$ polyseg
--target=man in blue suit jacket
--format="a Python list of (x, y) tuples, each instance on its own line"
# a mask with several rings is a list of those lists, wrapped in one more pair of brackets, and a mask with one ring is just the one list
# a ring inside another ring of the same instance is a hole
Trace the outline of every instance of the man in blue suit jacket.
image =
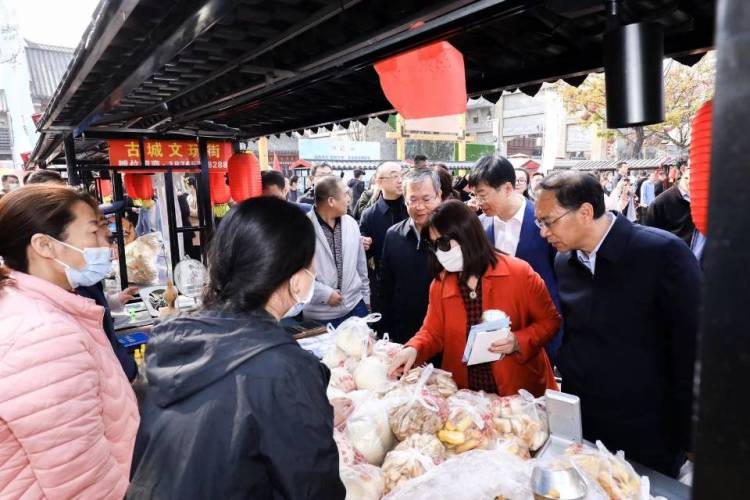
[[(515, 191), (515, 169), (504, 157), (484, 156), (476, 163), (468, 180), (484, 213), (480, 218), (490, 241), (498, 250), (526, 261), (541, 276), (556, 307), (560, 310), (560, 303), (554, 269), (555, 249), (540, 235), (539, 228), (535, 225), (534, 204)], [(555, 363), (556, 353), (562, 342), (563, 326), (545, 348), (550, 359)]]
[(628, 458), (675, 478), (690, 450), (693, 380), (699, 305), (700, 271), (697, 261), (686, 244), (674, 235), (662, 230), (634, 224), (624, 217), (605, 210), (603, 188), (592, 176), (576, 172), (561, 172), (544, 179), (537, 197), (536, 212), (542, 235), (558, 249), (555, 265), (566, 328), (564, 341), (558, 352), (557, 365), (562, 375), (562, 390), (580, 396), (584, 436), (588, 441), (601, 440), (610, 450), (623, 450)]

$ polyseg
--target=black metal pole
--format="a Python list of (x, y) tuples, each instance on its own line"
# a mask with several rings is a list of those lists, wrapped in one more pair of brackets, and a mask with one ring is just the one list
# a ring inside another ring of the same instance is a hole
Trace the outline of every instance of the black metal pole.
[(164, 173), (164, 179), (167, 211), (168, 229), (170, 251), (172, 267), (172, 271), (171, 275), (174, 276), (174, 270), (180, 260), (178, 240), (178, 236), (175, 209), (174, 196), (173, 175), (171, 169)]
[(699, 352), (696, 373), (700, 375), (695, 442), (696, 457), (693, 496), (696, 500), (749, 498), (744, 479), (750, 469), (750, 401), (745, 376), (750, 370), (750, 330), (747, 317), (747, 300), (750, 295), (750, 278), (748, 271), (748, 249), (750, 245), (750, 194), (747, 189), (750, 179), (745, 142), (750, 110), (750, 86), (739, 83), (747, 80), (750, 73), (750, 39), (747, 35), (747, 28), (750, 24), (750, 3), (745, 0), (720, 0), (718, 6), (716, 43), (717, 66), (713, 117), (709, 223), (706, 252), (702, 316), (698, 339)]
[(75, 186), (81, 183), (80, 182), (77, 170), (77, 165), (75, 153), (75, 142), (72, 134), (67, 134), (64, 138), (63, 144), (67, 167), (68, 185)]
[(209, 164), (206, 138), (199, 137), (198, 141), (201, 170), (197, 185), (198, 199), (199, 225), (207, 229), (201, 231), (201, 236), (200, 240), (203, 260), (207, 266), (207, 253), (208, 245), (212, 235), (213, 229), (213, 220), (211, 206), (209, 179)]
[[(118, 250), (118, 258), (121, 289), (123, 290), (127, 288), (129, 283), (127, 273), (127, 266), (125, 252), (124, 236), (122, 222), (123, 211), (118, 211), (115, 213), (116, 235), (116, 239)], [(122, 178), (119, 172), (113, 170), (109, 173), (112, 179), (113, 191), (113, 204), (124, 200), (123, 191)]]

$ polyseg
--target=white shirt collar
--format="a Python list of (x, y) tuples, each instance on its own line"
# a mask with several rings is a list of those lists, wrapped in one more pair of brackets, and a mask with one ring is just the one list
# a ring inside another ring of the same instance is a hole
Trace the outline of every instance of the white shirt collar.
[(615, 215), (609, 212), (604, 215), (610, 218), (610, 224), (599, 242), (590, 254), (588, 254), (582, 250), (578, 250), (576, 253), (579, 260), (585, 266), (594, 274), (595, 270), (596, 259), (597, 253), (603, 243), (614, 225), (617, 219)]
[(510, 220), (514, 220), (522, 224), (525, 212), (526, 206), (526, 200), (524, 197), (521, 204), (516, 212), (509, 221), (504, 221), (497, 216), (495, 216), (496, 221), (500, 222), (504, 224), (511, 221)]
[(682, 196), (686, 201), (690, 202), (690, 194), (681, 187), (681, 183), (678, 183), (678, 188)]

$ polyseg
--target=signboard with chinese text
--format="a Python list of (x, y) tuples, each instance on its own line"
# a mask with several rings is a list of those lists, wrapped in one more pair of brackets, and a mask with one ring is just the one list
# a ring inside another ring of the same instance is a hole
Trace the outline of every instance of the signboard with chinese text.
[[(145, 166), (195, 166), (200, 164), (198, 145), (195, 141), (155, 140), (144, 140)], [(129, 140), (108, 140), (109, 148), (110, 166), (141, 166), (139, 142), (136, 138)], [(233, 153), (232, 142), (207, 142), (207, 151), (210, 169), (227, 169), (229, 159)]]

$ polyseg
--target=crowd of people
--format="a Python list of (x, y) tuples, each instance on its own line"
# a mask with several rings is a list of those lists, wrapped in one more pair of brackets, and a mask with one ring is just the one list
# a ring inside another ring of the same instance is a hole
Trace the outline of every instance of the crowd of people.
[[(262, 196), (237, 203), (219, 224), (208, 247), (209, 278), (200, 310), (155, 325), (144, 360), (148, 386), (139, 408), (130, 383), (138, 369), (116, 340), (110, 310), (132, 298), (133, 289), (107, 298), (100, 284), (111, 266), (110, 227), (93, 198), (41, 172), (18, 189), (4, 177), (0, 215), (0, 395), (0, 497), (165, 498), (344, 498), (332, 428), (342, 409), (326, 400), (329, 370), (299, 346), (279, 322), (287, 318), (303, 318), (337, 326), (349, 317), (381, 313), (376, 331), (403, 345), (388, 370), (393, 378), (428, 360), (451, 372), (459, 387), (511, 396), (523, 388), (536, 396), (558, 387), (581, 398), (584, 438), (624, 450), (629, 458), (673, 477), (692, 451), (690, 428), (703, 238), (690, 219), (689, 168), (685, 165), (632, 178), (625, 163), (610, 178), (582, 172), (529, 173), (499, 156), (484, 156), (467, 172), (454, 178), (446, 167), (419, 156), (410, 167), (399, 162), (382, 162), (367, 183), (361, 170), (347, 183), (325, 163), (311, 167), (308, 191), (300, 192), (300, 179), (269, 170), (262, 173)], [(503, 310), (511, 321), (511, 335), (488, 348), (503, 359), (467, 366), (462, 359), (470, 327), (481, 323), (484, 311)], [(180, 206), (184, 220), (197, 217), (195, 180), (186, 179)], [(185, 251), (191, 253), (202, 243), (187, 233)]]

